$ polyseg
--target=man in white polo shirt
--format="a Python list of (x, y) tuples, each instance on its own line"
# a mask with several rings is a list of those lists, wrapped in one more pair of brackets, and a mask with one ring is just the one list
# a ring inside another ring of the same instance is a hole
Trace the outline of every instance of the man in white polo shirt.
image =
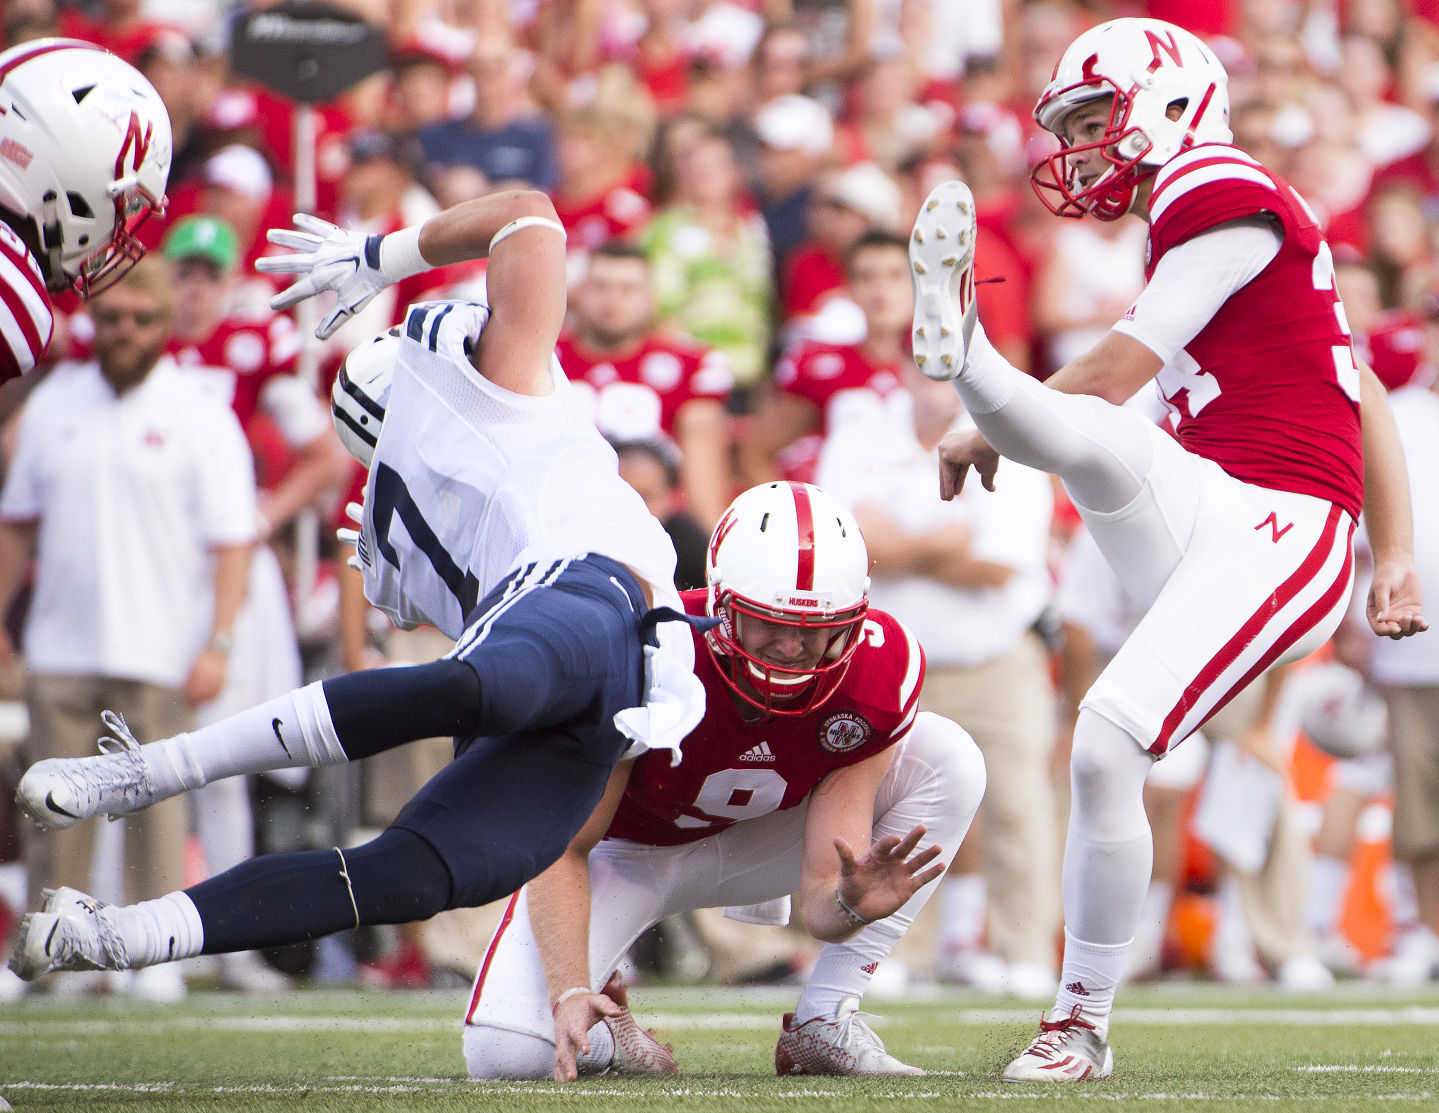
[[(96, 356), (91, 362), (61, 364), (31, 394), (20, 417), (15, 452), (0, 499), (0, 609), (8, 608), (25, 582), (30, 557), (35, 556), (33, 593), (23, 633), (32, 759), (93, 753), (96, 724), (106, 707), (123, 712), (133, 729), (163, 737), (191, 727), (194, 707), (214, 697), (224, 684), (234, 616), (243, 598), (256, 512), (252, 461), (234, 413), (187, 378), (163, 352), (169, 332), (174, 299), (168, 267), (154, 261), (140, 265), (92, 301)], [(125, 886), (132, 901), (156, 896), (181, 885), (181, 850), (187, 827), (187, 804), (177, 798), (127, 821)], [(90, 884), (95, 825), (80, 825), (64, 831), (33, 832), (25, 850), (31, 892), (37, 903), (45, 887)], [(177, 968), (162, 968), (153, 994), (172, 997), (184, 993)], [(0, 659), (16, 651), (0, 631)]]

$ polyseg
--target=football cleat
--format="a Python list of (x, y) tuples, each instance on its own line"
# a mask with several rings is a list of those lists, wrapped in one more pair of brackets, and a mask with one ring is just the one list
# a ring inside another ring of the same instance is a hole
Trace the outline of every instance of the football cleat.
[(102, 752), (98, 757), (44, 759), (25, 771), (15, 797), (22, 809), (44, 828), (60, 830), (96, 815), (123, 816), (142, 810), (156, 800), (152, 782), (138, 743), (120, 714), (105, 710), (101, 719), (118, 737), (102, 737), (98, 743)]
[(30, 981), (53, 971), (102, 970), (124, 970), (130, 968), (126, 946), (111, 918), (110, 905), (73, 888), (43, 890), (44, 901), (42, 911), (24, 916), (17, 937), (16, 949), (9, 963), (10, 969), (23, 980)]
[(603, 1022), (610, 1030), (614, 1044), (614, 1052), (610, 1063), (603, 1073), (629, 1075), (680, 1073), (669, 1044), (660, 1044), (653, 1034), (640, 1027), (628, 1009), (627, 990), (617, 972), (611, 976), (600, 992), (625, 1010), (618, 1016), (605, 1018)]
[(834, 1020), (815, 1018), (795, 1026), (793, 1013), (784, 1014), (781, 1033), (775, 1049), (775, 1067), (777, 1075), (924, 1075), (926, 1071), (904, 1063), (887, 1053), (881, 1040), (861, 1017), (858, 997), (847, 997), (840, 1004)]
[(974, 200), (968, 186), (956, 179), (938, 184), (924, 203), (915, 222), (909, 244), (910, 269), (914, 290), (913, 352), (916, 366), (929, 378), (941, 381), (952, 380), (963, 370), (977, 322), (973, 267), (977, 231)]
[(1087, 1078), (1102, 1078), (1111, 1075), (1113, 1067), (1112, 1052), (1106, 1040), (1100, 1036), (1095, 1026), (1084, 1019), (1082, 1006), (1076, 1005), (1067, 1018), (1055, 1021), (1041, 1019), (1040, 1032), (1024, 1052), (1009, 1064), (1001, 1078), (1007, 1082), (1074, 1082)]

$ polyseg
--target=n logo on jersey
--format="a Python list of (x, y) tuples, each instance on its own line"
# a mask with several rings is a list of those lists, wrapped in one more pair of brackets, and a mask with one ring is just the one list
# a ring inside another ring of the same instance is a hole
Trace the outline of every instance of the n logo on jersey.
[(861, 747), (872, 737), (873, 729), (870, 723), (856, 711), (845, 710), (830, 715), (820, 725), (817, 736), (817, 741), (821, 748), (831, 753), (846, 753)]

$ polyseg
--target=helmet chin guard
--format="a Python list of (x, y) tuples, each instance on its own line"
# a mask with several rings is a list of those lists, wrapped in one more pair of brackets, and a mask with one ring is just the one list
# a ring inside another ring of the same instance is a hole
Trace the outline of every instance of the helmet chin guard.
[[(859, 529), (850, 512), (821, 489), (808, 484), (776, 482), (752, 488), (733, 501), (713, 533), (707, 555), (708, 613), (720, 621), (705, 637), (725, 683), (743, 701), (765, 714), (796, 715), (807, 713), (829, 698), (839, 685), (860, 642), (868, 606), (868, 553)], [(815, 661), (782, 662), (753, 651), (759, 622), (808, 635), (824, 635)]]
[[(1144, 18), (1123, 18), (1104, 23), (1079, 36), (1064, 53), (1033, 112), (1037, 123), (1060, 139), (1061, 149), (1034, 166), (1030, 180), (1042, 202), (1057, 215), (1115, 220), (1132, 210), (1138, 186), (1169, 160), (1200, 143), (1231, 143), (1226, 70), (1206, 45), (1191, 33), (1163, 21)], [(1110, 113), (1101, 139), (1072, 145), (1064, 130), (1074, 110), (1100, 99), (1111, 99)], [(1109, 167), (1094, 179), (1082, 183), (1074, 155), (1098, 150)]]

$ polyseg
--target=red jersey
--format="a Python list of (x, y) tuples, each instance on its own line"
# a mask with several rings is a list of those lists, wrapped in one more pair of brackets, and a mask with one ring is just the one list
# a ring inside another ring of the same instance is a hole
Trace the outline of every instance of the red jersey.
[(705, 399), (724, 402), (734, 384), (728, 355), (684, 337), (649, 335), (634, 350), (620, 357), (588, 351), (567, 330), (556, 343), (556, 353), (579, 398), (601, 431), (621, 439), (647, 439), (661, 432), (674, 439), (677, 414), (690, 400)]
[(251, 430), (265, 386), (277, 376), (294, 374), (300, 347), (300, 336), (292, 319), (285, 315), (277, 315), (267, 321), (228, 319), (222, 321), (206, 341), (191, 343), (172, 336), (166, 348), (186, 370), (206, 375), (207, 386), (212, 386), (217, 396), (229, 402), (247, 435)]
[(1158, 171), (1151, 196), (1148, 277), (1169, 250), (1195, 236), (1232, 220), (1264, 214), (1278, 222), (1284, 239), (1276, 256), (1257, 277), (1231, 297), (1188, 345), (1158, 376), (1159, 387), (1178, 418), (1178, 436), (1186, 449), (1211, 460), (1236, 478), (1262, 487), (1312, 495), (1335, 503), (1357, 519), (1363, 502), (1363, 469), (1359, 406), (1359, 377), (1335, 282), (1332, 258), (1314, 217), (1297, 193), (1243, 152), (1227, 145), (1207, 144), (1178, 155)]
[[(804, 341), (786, 353), (775, 367), (775, 382), (777, 390), (810, 400), (821, 412), (820, 436), (827, 435), (842, 408), (851, 402), (862, 404), (887, 397), (900, 389), (900, 368), (898, 364), (874, 362), (856, 345), (835, 345)], [(850, 398), (851, 392), (860, 392), (859, 398)]]
[[(708, 692), (705, 717), (684, 742), (682, 761), (672, 768), (667, 753), (652, 752), (638, 759), (607, 835), (654, 846), (682, 845), (719, 833), (736, 822), (799, 806), (829, 772), (864, 760), (903, 739), (914, 721), (925, 669), (923, 652), (911, 633), (889, 614), (872, 609), (866, 619), (864, 636), (839, 687), (821, 706), (802, 716), (775, 716), (757, 722), (745, 721), (700, 632), (695, 631), (696, 673)], [(704, 614), (706, 592), (693, 590), (682, 594), (688, 613)]]
[(567, 246), (570, 251), (593, 249), (612, 239), (627, 237), (649, 219), (651, 208), (649, 201), (626, 183), (606, 191), (598, 197), (582, 202), (574, 201), (558, 193), (552, 197), (556, 212), (567, 233)]
[(54, 311), (38, 264), (15, 231), (6, 224), (0, 222), (0, 382), (14, 378), (34, 368), (48, 348), (54, 329)]

